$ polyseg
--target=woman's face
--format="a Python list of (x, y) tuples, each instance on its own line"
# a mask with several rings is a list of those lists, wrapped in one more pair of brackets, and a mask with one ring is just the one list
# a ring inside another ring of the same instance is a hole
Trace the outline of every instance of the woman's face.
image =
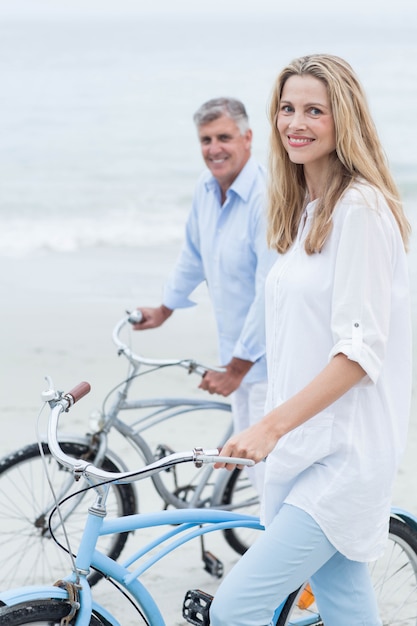
[(277, 118), (277, 128), (284, 146), (291, 161), (297, 164), (301, 164), (308, 168), (327, 165), (330, 155), (335, 149), (336, 145), (334, 120), (326, 87), (322, 81), (311, 75), (294, 75), (286, 80), (283, 88), (280, 106)]

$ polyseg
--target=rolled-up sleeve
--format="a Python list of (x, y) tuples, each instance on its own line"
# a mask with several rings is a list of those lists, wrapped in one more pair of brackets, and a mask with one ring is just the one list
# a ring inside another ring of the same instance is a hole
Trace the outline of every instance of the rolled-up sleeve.
[(393, 225), (387, 212), (378, 208), (375, 194), (372, 208), (365, 198), (349, 208), (343, 220), (336, 258), (331, 318), (334, 345), (329, 358), (343, 352), (349, 359), (358, 362), (368, 375), (362, 383), (376, 383), (383, 365), (390, 322), (394, 251)]

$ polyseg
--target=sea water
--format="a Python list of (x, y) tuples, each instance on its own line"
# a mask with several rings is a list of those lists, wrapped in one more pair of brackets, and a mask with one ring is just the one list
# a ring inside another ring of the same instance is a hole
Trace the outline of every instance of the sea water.
[(253, 154), (265, 164), (267, 157), (268, 133), (267, 108), (273, 82), (280, 68), (294, 57), (311, 52), (329, 52), (345, 57), (354, 67), (364, 85), (393, 172), (403, 195), (406, 207), (413, 223), (417, 193), (417, 27), (415, 17), (394, 13), (388, 16), (371, 15), (363, 19), (348, 13), (339, 18), (324, 15), (259, 17), (238, 16), (160, 16), (83, 14), (82, 10), (71, 17), (26, 16), (4, 17), (0, 23), (0, 256), (26, 256), (42, 250), (76, 251), (81, 248), (104, 246), (160, 246), (181, 239), (196, 179), (203, 166), (192, 120), (193, 113), (204, 100), (221, 95), (235, 96), (245, 101), (254, 133)]

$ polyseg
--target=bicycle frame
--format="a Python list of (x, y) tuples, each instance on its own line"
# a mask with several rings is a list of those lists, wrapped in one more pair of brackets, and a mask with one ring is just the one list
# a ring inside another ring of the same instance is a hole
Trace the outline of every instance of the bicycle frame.
[[(106, 520), (99, 509), (92, 506), (89, 511), (82, 539), (76, 559), (76, 566), (81, 587), (79, 599), (80, 607), (75, 624), (79, 626), (88, 626), (93, 608), (115, 626), (119, 623), (104, 607), (94, 602), (92, 596), (92, 590), (85, 579), (91, 565), (99, 569), (123, 586), (137, 602), (146, 618), (152, 626), (167, 626), (153, 597), (139, 579), (142, 574), (168, 554), (187, 542), (204, 534), (236, 526), (242, 526), (259, 530), (263, 529), (256, 517), (220, 510), (189, 509), (185, 510), (163, 511), (157, 513), (141, 514)], [(166, 527), (175, 526), (163, 532), (159, 538), (151, 540), (121, 563), (114, 561), (104, 554), (95, 549), (98, 537), (107, 534), (130, 531), (159, 526)], [(45, 598), (63, 599), (69, 597), (66, 590), (55, 586), (32, 586), (11, 590), (0, 594), (0, 602), (9, 605), (29, 600)], [(75, 584), (76, 578), (74, 573), (64, 579)], [(147, 553), (159, 546), (159, 551), (146, 559)], [(142, 563), (138, 564), (139, 559), (145, 559)]]
[[(209, 367), (195, 361), (148, 359), (133, 353), (127, 345), (121, 342), (119, 335), (124, 326), (129, 327), (133, 316), (129, 314), (117, 323), (112, 333), (113, 341), (118, 348), (119, 355), (123, 353), (129, 364), (129, 370), (125, 382), (121, 385), (109, 410), (101, 415), (99, 429), (90, 437), (98, 443), (98, 450), (93, 462), (98, 465), (108, 452), (107, 437), (112, 429), (123, 436), (146, 463), (150, 463), (155, 459), (155, 455), (142, 435), (144, 431), (163, 422), (192, 411), (218, 410), (231, 413), (230, 403), (210, 400), (205, 400), (182, 397), (177, 398), (173, 397), (146, 399), (127, 399), (132, 384), (142, 366), (157, 367), (179, 366), (187, 369), (188, 373), (196, 373), (201, 375), (208, 369), (222, 369)], [(150, 477), (157, 492), (165, 504), (180, 508), (217, 507), (224, 506), (221, 501), (225, 485), (229, 477), (226, 471), (217, 472), (210, 496), (202, 499), (202, 495), (213, 474), (213, 468), (207, 465), (200, 473), (191, 497), (185, 500), (175, 495), (166, 485), (158, 473)], [(155, 410), (143, 416), (130, 425), (118, 417), (121, 411), (141, 410), (147, 408)], [(222, 446), (232, 434), (233, 430), (232, 420), (230, 420), (217, 446)]]
[[(156, 456), (140, 433), (162, 422), (191, 411), (202, 410), (219, 410), (230, 412), (232, 408), (227, 403), (205, 400), (199, 400), (187, 398), (164, 398), (137, 400), (126, 400), (126, 390), (121, 390), (109, 413), (106, 417), (104, 427), (94, 436), (101, 437), (102, 433), (107, 434), (112, 428), (124, 437), (143, 458), (146, 463), (151, 463)], [(206, 466), (200, 473), (198, 482), (191, 498), (187, 501), (177, 497), (168, 489), (158, 473), (150, 477), (158, 494), (167, 505), (172, 505), (178, 508), (196, 508), (207, 505), (207, 499), (201, 503), (201, 496), (215, 470), (210, 466)], [(211, 496), (209, 502), (209, 506), (216, 507), (221, 505), (220, 497), (223, 492), (224, 484), (228, 478), (228, 472), (217, 472)], [(153, 407), (155, 412), (149, 413), (130, 425), (125, 422), (118, 417), (119, 411), (129, 411)], [(232, 434), (233, 426), (230, 420), (222, 438), (217, 442), (220, 448)], [(103, 445), (100, 445), (99, 452), (95, 460), (95, 464), (101, 460), (107, 451), (107, 442)]]
[[(118, 620), (101, 604), (94, 601), (93, 590), (88, 584), (86, 578), (90, 565), (97, 568), (120, 584), (135, 599), (147, 621), (153, 626), (167, 626), (153, 596), (140, 580), (141, 575), (166, 556), (189, 541), (204, 534), (236, 526), (252, 528), (260, 531), (264, 529), (256, 517), (220, 510), (190, 509), (141, 514), (105, 520), (99, 507), (92, 506), (88, 513), (85, 528), (76, 561), (77, 575), (73, 573), (65, 578), (65, 582), (79, 585), (79, 599), (80, 606), (74, 626), (89, 626), (92, 610), (105, 618), (113, 626), (121, 626)], [(153, 539), (119, 563), (94, 548), (97, 540), (101, 535), (145, 529), (152, 527), (163, 527), (163, 531), (157, 539)], [(53, 586), (33, 586), (14, 589), (0, 594), (0, 602), (10, 606), (17, 603), (42, 599), (69, 599), (69, 592), (64, 588)], [(417, 518), (402, 509), (393, 509), (393, 513), (416, 524)], [(312, 615), (295, 622), (298, 626), (307, 626), (316, 623), (317, 615)], [(285, 601), (277, 607), (274, 619), (278, 618)], [(158, 552), (146, 557), (158, 546)]]

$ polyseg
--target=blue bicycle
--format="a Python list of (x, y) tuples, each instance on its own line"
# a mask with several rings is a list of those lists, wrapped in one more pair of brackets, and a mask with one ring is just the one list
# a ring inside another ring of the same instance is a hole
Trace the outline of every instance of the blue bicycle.
[[(205, 451), (201, 449), (168, 455), (135, 472), (114, 473), (94, 466), (87, 460), (76, 460), (61, 450), (57, 435), (59, 417), (90, 389), (88, 383), (82, 383), (66, 395), (51, 389), (44, 395), (51, 408), (48, 427), (48, 445), (52, 455), (65, 467), (70, 468), (76, 481), (82, 477), (88, 480), (91, 489), (95, 492), (95, 498), (86, 515), (84, 531), (75, 557), (69, 546), (65, 547), (72, 562), (72, 571), (63, 573), (64, 577), (50, 586), (21, 587), (0, 593), (0, 626), (21, 626), (27, 624), (42, 626), (68, 625), (85, 626), (129, 626), (126, 616), (122, 622), (107, 608), (96, 600), (97, 588), (89, 585), (87, 578), (92, 569), (99, 571), (105, 578), (113, 582), (134, 607), (135, 617), (129, 624), (145, 624), (149, 626), (167, 626), (157, 603), (142, 581), (144, 574), (163, 558), (193, 539), (215, 531), (238, 526), (262, 530), (259, 520), (252, 516), (225, 510), (203, 509), (185, 509), (132, 515), (106, 519), (106, 498), (111, 484), (128, 484), (179, 464), (192, 462), (198, 467), (220, 460), (217, 450)], [(376, 562), (372, 573), (384, 626), (411, 626), (417, 624), (417, 536), (412, 526), (417, 520), (407, 512), (396, 509), (391, 519), (390, 541), (386, 554)], [(314, 604), (314, 597), (306, 584), (287, 598), (276, 610), (274, 621), (275, 626), (324, 626)], [(151, 528), (161, 528), (160, 534), (143, 545), (120, 564), (96, 548), (99, 537), (124, 532), (145, 531)], [(197, 588), (186, 591), (183, 603), (183, 619), (197, 626), (208, 626), (211, 597)], [(252, 463), (244, 459), (224, 459), (239, 466)], [(53, 535), (53, 522), (49, 520), (49, 528)]]

